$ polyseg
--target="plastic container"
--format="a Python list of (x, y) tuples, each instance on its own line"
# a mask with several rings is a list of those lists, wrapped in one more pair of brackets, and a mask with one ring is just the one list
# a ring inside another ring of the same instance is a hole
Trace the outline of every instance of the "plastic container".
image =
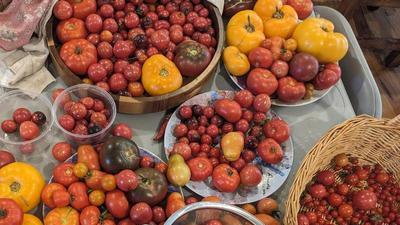
[(335, 24), (335, 31), (345, 34), (349, 42), (349, 50), (346, 56), (339, 62), (343, 73), (342, 80), (349, 98), (355, 111), (356, 115), (367, 114), (378, 118), (382, 117), (382, 105), (380, 93), (376, 83), (366, 60), (350, 25), (344, 16), (339, 12), (334, 9), (324, 6), (318, 6), (314, 8), (316, 13), (317, 14), (331, 21)]
[(179, 210), (169, 217), (167, 221), (163, 225), (200, 225), (205, 224), (208, 220), (219, 219), (223, 224), (240, 225), (238, 224), (247, 225), (262, 225), (264, 224), (251, 214), (238, 207), (231, 205), (219, 203), (211, 202), (201, 202), (197, 203), (191, 204)]
[(19, 90), (15, 90), (3, 94), (0, 98), (0, 104), (1, 108), (0, 121), (1, 122), (7, 119), (12, 119), (14, 111), (18, 108), (25, 108), (32, 112), (39, 111), (45, 114), (46, 118), (46, 123), (40, 126), (40, 134), (37, 138), (27, 141), (23, 141), (19, 136), (18, 131), (11, 134), (7, 134), (0, 129), (0, 141), (4, 148), (12, 152), (18, 160), (23, 154), (28, 155), (36, 151), (47, 148), (50, 144), (52, 138), (51, 131), (54, 122), (54, 118), (51, 111), (52, 107), (51, 102), (43, 95), (33, 98), (36, 94), (21, 91)]
[[(83, 84), (72, 86), (64, 90), (56, 99), (53, 105), (52, 112), (55, 122), (57, 126), (62, 132), (66, 140), (72, 143), (81, 144), (96, 144), (101, 142), (108, 134), (115, 119), (116, 115), (116, 106), (114, 101), (110, 94), (98, 87), (93, 85)], [(107, 126), (103, 129), (100, 132), (88, 135), (83, 135), (75, 134), (66, 130), (58, 123), (58, 118), (65, 113), (62, 104), (63, 98), (67, 96), (68, 94), (72, 101), (77, 101), (84, 97), (90, 97), (101, 100), (104, 104), (106, 109), (110, 110), (110, 115)]]

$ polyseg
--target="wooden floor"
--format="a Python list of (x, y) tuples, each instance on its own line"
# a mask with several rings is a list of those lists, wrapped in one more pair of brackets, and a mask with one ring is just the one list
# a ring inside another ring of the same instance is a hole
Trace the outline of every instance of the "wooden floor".
[[(386, 68), (383, 63), (383, 59), (389, 53), (383, 49), (380, 51), (373, 51), (366, 49), (362, 49), (367, 60), (376, 82), (379, 88), (381, 95), (383, 107), (383, 117), (392, 118), (400, 113), (400, 66), (396, 68)], [(400, 38), (400, 9), (386, 8), (380, 8), (375, 11), (363, 10), (366, 19), (369, 25), (370, 29), (376, 37), (387, 37)], [(326, 2), (323, 0), (316, 0), (317, 4), (327, 5), (333, 7), (337, 6), (332, 1)], [(354, 21), (349, 22), (354, 26)]]

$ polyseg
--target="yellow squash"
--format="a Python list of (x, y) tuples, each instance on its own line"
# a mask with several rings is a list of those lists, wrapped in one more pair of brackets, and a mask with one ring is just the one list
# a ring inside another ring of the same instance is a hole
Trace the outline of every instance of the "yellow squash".
[(264, 39), (265, 39), (265, 35), (263, 33), (263, 22), (261, 18), (254, 11), (250, 10), (244, 10), (234, 15), (230, 20), (227, 26), (227, 44), (230, 46), (234, 46), (238, 48), (241, 52), (247, 54), (253, 49), (259, 46)]
[(22, 225), (43, 225), (43, 224), (40, 219), (32, 215), (28, 214), (24, 214), (23, 219), (23, 221)]
[(153, 96), (163, 95), (172, 92), (176, 90), (182, 86), (183, 80), (179, 70), (174, 63), (164, 56), (160, 54), (156, 54), (147, 59), (144, 64), (142, 70), (142, 83), (146, 92)]
[(275, 10), (282, 8), (283, 4), (281, 0), (258, 0), (255, 5), (254, 7), (254, 11), (260, 16), (263, 21), (265, 21), (271, 19), (273, 14), (277, 11)]
[(29, 211), (34, 208), (39, 204), (41, 192), (45, 184), (45, 181), (41, 173), (34, 167), (26, 163), (20, 162), (15, 162), (5, 166), (0, 169), (0, 198), (8, 198), (12, 199), (17, 202), (24, 212)]
[(320, 63), (334, 63), (342, 59), (346, 54), (348, 50), (348, 42), (346, 38), (343, 34), (334, 32), (334, 27), (333, 23), (328, 20), (321, 18), (308, 18), (301, 23), (297, 26), (294, 32), (293, 37), (297, 42), (298, 46), (297, 51), (301, 52), (305, 52), (311, 54), (317, 58)]
[(298, 20), (298, 16), (295, 10), (291, 6), (287, 5), (284, 5), (280, 8), (276, 8), (275, 12), (273, 13), (271, 18), (264, 20), (264, 33), (266, 37), (270, 37), (277, 36), (287, 39), (291, 37), (297, 25)]
[(241, 53), (237, 47), (233, 46), (228, 46), (230, 47), (225, 48), (223, 52), (223, 59), (225, 66), (230, 73), (231, 74), (235, 76), (242, 76), (246, 74), (250, 69), (250, 64), (248, 58), (245, 54)]

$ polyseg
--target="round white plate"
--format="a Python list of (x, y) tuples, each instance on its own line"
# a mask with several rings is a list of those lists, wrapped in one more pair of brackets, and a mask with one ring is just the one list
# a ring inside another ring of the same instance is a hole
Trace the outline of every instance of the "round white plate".
[[(294, 154), (292, 139), (290, 137), (289, 140), (281, 144), (281, 146), (284, 151), (284, 159), (279, 164), (275, 165), (268, 164), (264, 162), (257, 156), (253, 162), (261, 166), (263, 176), (260, 184), (256, 187), (250, 189), (240, 186), (236, 192), (230, 193), (222, 193), (211, 186), (211, 176), (205, 181), (197, 182), (199, 181), (190, 181), (186, 186), (194, 192), (204, 197), (209, 196), (218, 196), (224, 203), (233, 204), (243, 204), (257, 201), (274, 193), (284, 182), (288, 176), (292, 165)], [(212, 91), (197, 95), (183, 103), (182, 105), (192, 105), (197, 104), (203, 106), (212, 105), (217, 99), (226, 98), (233, 98), (235, 92), (231, 91)], [(164, 147), (167, 158), (172, 149), (172, 148), (177, 139), (173, 135), (173, 128), (180, 123), (180, 119), (177, 116), (178, 108), (171, 117), (167, 125), (164, 140)], [(266, 116), (271, 119), (272, 118), (278, 117), (274, 112), (269, 111)]]

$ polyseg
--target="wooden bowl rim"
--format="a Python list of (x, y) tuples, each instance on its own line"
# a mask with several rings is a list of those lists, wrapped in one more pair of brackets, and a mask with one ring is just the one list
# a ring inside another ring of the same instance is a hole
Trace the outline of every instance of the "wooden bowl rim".
[[(199, 83), (208, 78), (212, 71), (218, 64), (221, 57), (225, 36), (224, 31), (224, 25), (222, 20), (222, 16), (219, 11), (217, 7), (211, 3), (205, 1), (205, 4), (209, 5), (214, 13), (216, 18), (218, 30), (218, 37), (217, 48), (213, 57), (209, 64), (203, 72), (198, 76), (190, 82), (183, 86), (173, 92), (158, 96), (134, 97), (123, 96), (111, 93), (110, 93), (112, 97), (116, 100), (123, 100), (124, 102), (139, 103), (148, 103), (161, 101), (175, 97), (186, 93), (197, 87), (198, 83)], [(49, 50), (50, 54), (57, 58), (61, 59), (59, 54), (55, 46), (55, 43), (53, 35), (53, 22), (54, 18), (53, 15), (47, 23), (46, 28), (47, 37), (46, 37)], [(79, 76), (73, 73), (65, 64), (62, 60), (58, 60), (60, 65), (66, 72), (79, 78)], [(82, 84), (83, 83), (81, 78), (80, 80)]]

